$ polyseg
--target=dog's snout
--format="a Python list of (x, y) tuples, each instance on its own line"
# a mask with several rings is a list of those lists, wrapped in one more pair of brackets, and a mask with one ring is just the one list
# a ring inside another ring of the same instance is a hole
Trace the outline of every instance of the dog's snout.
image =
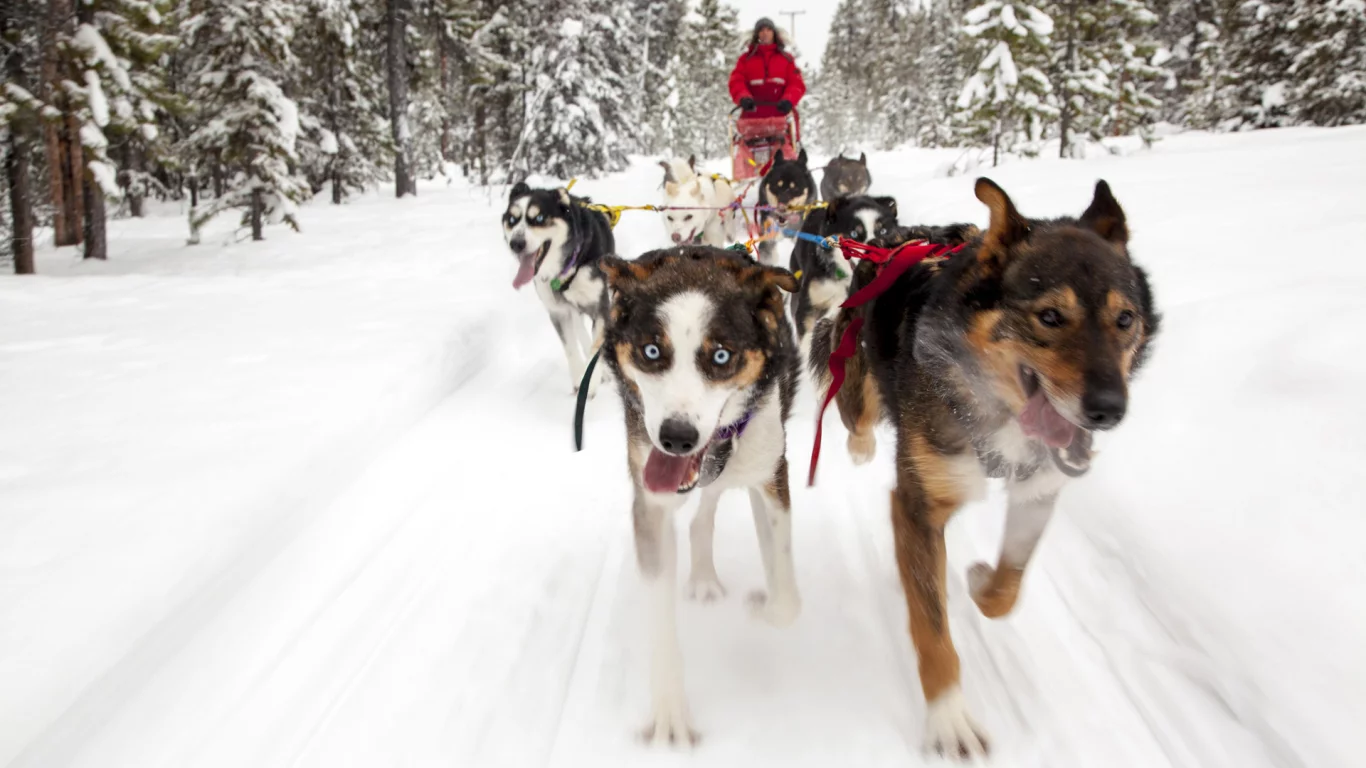
[(680, 419), (671, 418), (664, 421), (661, 426), (659, 435), (661, 446), (666, 452), (678, 455), (685, 455), (690, 453), (697, 447), (699, 439), (698, 430), (691, 424)]
[(515, 252), (520, 254), (526, 249), (526, 240), (519, 238), (515, 238), (509, 242), (510, 248)]
[(1124, 390), (1116, 388), (1098, 388), (1088, 390), (1082, 400), (1082, 409), (1089, 429), (1104, 430), (1116, 426), (1123, 418), (1127, 409), (1127, 395)]
[(680, 232), (673, 232), (672, 235), (672, 239), (674, 243), (680, 243), (682, 240), (682, 236)]

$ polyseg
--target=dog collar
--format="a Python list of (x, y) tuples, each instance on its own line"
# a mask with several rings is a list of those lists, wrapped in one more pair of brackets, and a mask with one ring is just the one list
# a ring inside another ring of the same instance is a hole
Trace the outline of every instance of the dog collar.
[(715, 481), (724, 470), (732, 454), (734, 446), (734, 439), (741, 435), (755, 413), (751, 410), (746, 412), (740, 419), (717, 430), (714, 434), (711, 442), (705, 452), (697, 485), (703, 488)]
[[(572, 280), (571, 272), (575, 270), (580, 251), (580, 246), (576, 246), (571, 255), (570, 259), (562, 269), (559, 275), (551, 280), (550, 285), (553, 291), (559, 292), (566, 289)], [(569, 280), (564, 279), (567, 275), (571, 275)]]

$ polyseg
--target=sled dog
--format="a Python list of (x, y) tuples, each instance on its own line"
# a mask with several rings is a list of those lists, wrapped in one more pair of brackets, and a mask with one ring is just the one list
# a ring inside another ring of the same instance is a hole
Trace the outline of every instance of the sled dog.
[(730, 240), (735, 239), (735, 227), (739, 217), (735, 212), (719, 210), (732, 203), (735, 195), (729, 180), (697, 173), (695, 156), (690, 156), (686, 162), (678, 158), (659, 162), (664, 171), (664, 207), (680, 207), (686, 210), (665, 210), (661, 214), (666, 229), (673, 244), (702, 244), (724, 248)]

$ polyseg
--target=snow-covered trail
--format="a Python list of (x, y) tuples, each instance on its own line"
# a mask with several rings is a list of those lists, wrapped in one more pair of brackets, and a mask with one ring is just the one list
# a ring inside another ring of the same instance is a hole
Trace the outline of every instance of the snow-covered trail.
[[(690, 756), (653, 751), (632, 738), (648, 712), (644, 596), (634, 563), (619, 405), (608, 390), (590, 404), (585, 451), (571, 452), (572, 402), (559, 348), (536, 298), (509, 291), (512, 267), (497, 238), (495, 205), (458, 234), (452, 270), (427, 277), (462, 289), (450, 316), (463, 333), (445, 398), (401, 436), (382, 447), (272, 543), (270, 554), (239, 562), (227, 587), (176, 604), (175, 643), (150, 633), (76, 686), (70, 705), (13, 738), (9, 766), (357, 766), (918, 765), (923, 710), (889, 535), (890, 434), (873, 465), (853, 468), (832, 414), (817, 488), (803, 487), (815, 408), (806, 391), (788, 428), (793, 469), (794, 547), (804, 612), (794, 627), (779, 631), (749, 620), (739, 597), (762, 581), (749, 507), (738, 493), (722, 499), (717, 528), (717, 568), (731, 595), (718, 605), (679, 603), (686, 685), (702, 742)], [(1150, 155), (1085, 163), (1025, 163), (993, 173), (1028, 214), (1078, 213), (1096, 176), (1108, 177), (1134, 223), (1136, 257), (1152, 270), (1168, 323), (1152, 369), (1135, 388), (1131, 422), (1107, 439), (1095, 471), (1064, 494), (1014, 614), (1004, 622), (983, 619), (965, 593), (963, 572), (974, 560), (994, 558), (1004, 512), (1000, 496), (969, 508), (949, 527), (950, 617), (972, 710), (993, 736), (996, 766), (1344, 766), (1362, 749), (1364, 613), (1359, 488), (1349, 476), (1366, 451), (1348, 437), (1366, 427), (1357, 397), (1366, 381), (1352, 327), (1366, 320), (1366, 267), (1350, 247), (1277, 292), (1275, 311), (1257, 301), (1276, 285), (1287, 254), (1252, 233), (1272, 212), (1290, 222), (1312, 210), (1347, 243), (1366, 237), (1366, 187), (1334, 169), (1366, 160), (1366, 130), (1211, 139), (1183, 136)], [(984, 220), (966, 179), (930, 179), (943, 154), (910, 153), (876, 158), (875, 189), (897, 195), (906, 220)], [(606, 202), (635, 201), (654, 188), (656, 171), (646, 163), (626, 175), (580, 187)], [(659, 242), (655, 218), (637, 213), (617, 230), (626, 254)], [(1225, 190), (1217, 201), (1203, 185), (1257, 160), (1259, 186)], [(107, 574), (64, 561), (48, 566), (73, 585), (98, 584)], [(1335, 183), (1340, 195), (1306, 199), (1286, 191), (1308, 168), (1305, 187)], [(1287, 453), (1316, 439), (1337, 456), (1294, 464)], [(59, 629), (38, 624), (0, 634), (6, 644), (20, 634), (59, 636)], [(79, 599), (13, 580), (15, 592)], [(1332, 318), (1327, 333), (1306, 327), (1309, 315)], [(96, 548), (73, 530), (67, 552)], [(1, 713), (22, 710), (0, 690)], [(53, 667), (75, 657), (50, 654)]]

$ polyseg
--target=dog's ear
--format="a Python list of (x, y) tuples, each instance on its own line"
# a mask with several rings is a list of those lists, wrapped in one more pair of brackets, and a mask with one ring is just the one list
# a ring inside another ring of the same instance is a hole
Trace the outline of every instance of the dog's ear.
[(897, 218), (898, 214), (897, 204), (895, 198), (890, 196), (873, 197), (875, 202), (889, 210), (893, 218)]
[(754, 263), (744, 265), (737, 279), (749, 293), (755, 312), (755, 316), (770, 333), (776, 332), (781, 322), (786, 322), (784, 292), (795, 293), (799, 285), (794, 275), (786, 269)]
[(1024, 239), (1030, 230), (1028, 222), (1018, 211), (1004, 190), (989, 179), (982, 177), (975, 182), (975, 196), (986, 205), (990, 212), (990, 223), (979, 254), (979, 261), (994, 260), (999, 264), (1003, 262), (1010, 248)]
[(1125, 214), (1119, 204), (1114, 198), (1108, 185), (1104, 180), (1099, 180), (1096, 185), (1092, 202), (1079, 220), (1080, 224), (1093, 230), (1104, 239), (1117, 246), (1123, 252), (1126, 248), (1129, 236)]
[(531, 190), (529, 186), (523, 181), (515, 184), (512, 188), (509, 197), (509, 203), (518, 198), (527, 195)]
[(635, 261), (624, 259), (614, 254), (603, 256), (599, 261), (599, 267), (607, 279), (608, 287), (614, 291), (621, 292), (628, 292), (648, 278), (653, 271), (652, 266)]
[(695, 154), (689, 156), (688, 161), (689, 168), (696, 174), (696, 159)]
[(661, 160), (658, 164), (663, 168), (665, 175), (665, 183), (674, 181), (671, 164), (667, 161)]
[(671, 179), (666, 181), (664, 186), (667, 196), (672, 197), (676, 196), (678, 192), (678, 184), (673, 180)]
[(774, 156), (773, 165), (775, 167), (780, 164), (786, 161), (784, 151), (780, 148)]
[(568, 189), (564, 187), (557, 188), (557, 191), (559, 200), (562, 205), (567, 208), (571, 205), (572, 201)]
[(866, 167), (867, 163), (866, 153), (861, 153), (859, 159), (860, 164)]
[(806, 149), (802, 149), (798, 156), (797, 161), (800, 164), (804, 166), (807, 165), (808, 158)]

